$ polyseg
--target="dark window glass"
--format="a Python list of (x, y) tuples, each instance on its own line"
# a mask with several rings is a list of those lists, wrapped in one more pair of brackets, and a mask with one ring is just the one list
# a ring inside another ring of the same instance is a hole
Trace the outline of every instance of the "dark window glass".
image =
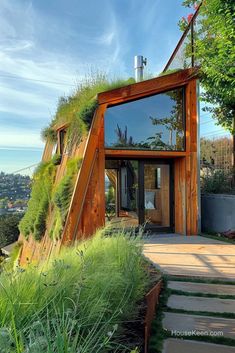
[(60, 151), (61, 156), (64, 152), (65, 142), (66, 130), (60, 130), (59, 133), (59, 137)]
[(144, 98), (108, 108), (105, 114), (105, 147), (115, 149), (160, 150), (173, 150), (180, 151), (184, 150), (184, 119), (183, 88)]

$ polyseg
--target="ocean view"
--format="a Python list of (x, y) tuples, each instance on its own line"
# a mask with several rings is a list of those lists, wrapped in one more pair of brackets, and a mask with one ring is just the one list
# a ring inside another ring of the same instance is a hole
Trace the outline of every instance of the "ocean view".
[[(22, 169), (36, 164), (40, 162), (43, 150), (42, 148), (24, 148), (4, 147), (0, 147), (0, 172), (2, 171), (6, 173), (11, 173)], [(31, 168), (21, 171), (20, 174), (27, 175), (32, 175), (33, 171), (35, 167), (31, 167)]]

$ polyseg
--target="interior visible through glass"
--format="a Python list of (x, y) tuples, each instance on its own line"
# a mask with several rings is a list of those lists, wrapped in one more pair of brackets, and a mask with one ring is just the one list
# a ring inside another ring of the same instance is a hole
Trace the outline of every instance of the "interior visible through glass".
[(156, 227), (170, 227), (170, 168), (169, 164), (165, 164), (136, 160), (127, 160), (121, 159), (119, 160), (106, 160), (105, 181), (106, 211), (106, 221), (111, 223), (112, 226), (117, 228), (124, 227), (136, 227), (140, 224), (144, 224)]
[(184, 114), (184, 101), (183, 97), (184, 93), (184, 88), (174, 90), (118, 105), (107, 108), (105, 115), (105, 144), (106, 148), (119, 149), (152, 150), (170, 150), (181, 151), (185, 149)]
[(169, 165), (165, 164), (161, 165), (155, 164), (147, 164), (147, 162), (144, 166), (144, 198), (145, 220), (148, 224), (157, 226), (166, 227), (170, 227), (170, 170)]
[(106, 160), (105, 181), (106, 210), (106, 220), (111, 221), (113, 226), (118, 227), (137, 227), (139, 223), (138, 218), (138, 161), (134, 160)]

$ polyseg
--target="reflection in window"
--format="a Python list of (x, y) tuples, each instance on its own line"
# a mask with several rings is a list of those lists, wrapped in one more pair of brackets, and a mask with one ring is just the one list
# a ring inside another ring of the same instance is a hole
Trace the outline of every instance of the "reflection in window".
[(161, 187), (161, 168), (159, 167), (160, 168), (156, 168), (155, 173), (155, 185), (156, 189), (160, 189)]
[(121, 149), (164, 150), (175, 150), (179, 151), (184, 150), (184, 118), (183, 95), (183, 89), (178, 89), (149, 97), (119, 105), (108, 108), (105, 115), (105, 144), (106, 148)]

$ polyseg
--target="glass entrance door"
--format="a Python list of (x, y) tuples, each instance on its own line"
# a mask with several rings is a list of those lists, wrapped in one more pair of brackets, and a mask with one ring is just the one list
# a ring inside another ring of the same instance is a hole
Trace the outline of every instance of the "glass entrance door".
[(105, 179), (106, 191), (106, 218), (107, 222), (111, 222), (112, 226), (116, 228), (128, 228), (132, 227), (136, 228), (140, 225), (144, 225), (146, 229), (153, 229), (156, 231), (171, 231), (173, 226), (173, 205), (172, 166), (169, 160), (139, 160), (117, 159), (106, 160), (106, 175)]
[(138, 160), (132, 160), (124, 159), (118, 160), (106, 160), (105, 180), (106, 212), (106, 220), (110, 222), (114, 228), (137, 228), (139, 224), (138, 207), (138, 196), (139, 192), (138, 187), (139, 184), (138, 179)]
[(172, 167), (170, 162), (164, 161), (140, 161), (139, 169), (140, 177), (140, 224), (145, 224), (147, 228), (152, 228), (161, 230), (165, 229), (170, 231), (173, 225), (173, 214), (172, 216), (173, 209), (172, 180), (172, 175), (171, 171)]

